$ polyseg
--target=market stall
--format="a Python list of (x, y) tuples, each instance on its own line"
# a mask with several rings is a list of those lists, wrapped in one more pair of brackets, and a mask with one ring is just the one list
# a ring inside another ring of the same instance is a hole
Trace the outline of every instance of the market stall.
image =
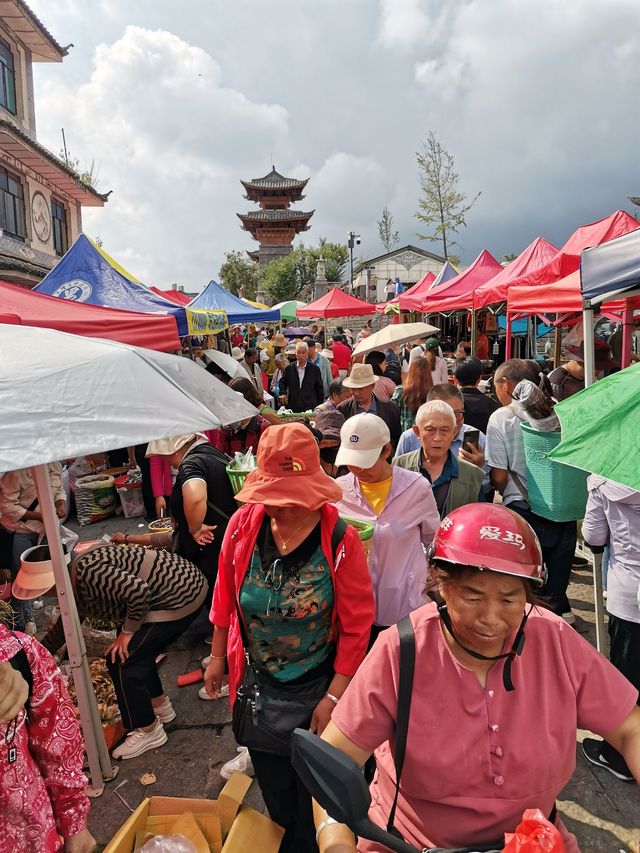
[(193, 310), (216, 311), (225, 311), (230, 323), (277, 323), (280, 319), (280, 312), (274, 308), (260, 309), (254, 307), (224, 288), (212, 279), (202, 292), (190, 302), (188, 308)]
[(53, 329), (78, 335), (99, 337), (161, 351), (180, 350), (180, 343), (175, 319), (167, 315), (148, 315), (88, 304), (77, 303), (59, 299), (32, 291), (0, 280), (0, 302), (4, 313), (17, 317), (22, 325)]
[(46, 463), (75, 456), (104, 452), (114, 448), (224, 425), (256, 415), (256, 410), (242, 398), (187, 359), (109, 341), (80, 337), (52, 330), (12, 325), (0, 325), (0, 396), (3, 416), (0, 420), (0, 472), (32, 467), (52, 560), (59, 603), (82, 724), (93, 791), (100, 794), (104, 781), (114, 776), (104, 738), (87, 663), (86, 652), (62, 547), (59, 528)]

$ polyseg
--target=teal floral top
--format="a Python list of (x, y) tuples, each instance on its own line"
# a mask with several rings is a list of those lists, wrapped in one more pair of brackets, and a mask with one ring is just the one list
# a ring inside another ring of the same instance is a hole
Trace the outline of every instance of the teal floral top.
[(240, 591), (240, 604), (248, 632), (250, 656), (256, 666), (265, 669), (272, 677), (284, 682), (296, 679), (323, 663), (333, 653), (332, 630), (332, 616), (334, 596), (330, 567), (322, 551), (320, 541), (320, 523), (296, 550), (282, 558), (277, 550), (272, 538), (269, 518), (265, 516), (249, 567)]

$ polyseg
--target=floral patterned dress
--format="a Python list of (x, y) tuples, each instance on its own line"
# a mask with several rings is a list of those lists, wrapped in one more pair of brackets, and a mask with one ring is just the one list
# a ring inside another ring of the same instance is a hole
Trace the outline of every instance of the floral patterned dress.
[(23, 648), (27, 656), (33, 678), (33, 687), (28, 717), (24, 709), (10, 724), (0, 723), (0, 853), (53, 853), (62, 849), (62, 839), (77, 834), (86, 828), (90, 803), (84, 791), (88, 781), (82, 772), (84, 745), (72, 704), (55, 661), (47, 651), (31, 637), (19, 633), (13, 634), (0, 624), (0, 661), (8, 661)]

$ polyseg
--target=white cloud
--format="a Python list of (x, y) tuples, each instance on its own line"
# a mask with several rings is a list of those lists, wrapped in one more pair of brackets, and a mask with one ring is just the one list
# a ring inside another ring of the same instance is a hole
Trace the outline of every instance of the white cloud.
[(580, 224), (592, 221), (625, 204), (626, 195), (640, 192), (630, 181), (635, 176), (640, 122), (637, 109), (639, 3), (635, 0), (547, 0), (527, 4), (519, 0), (289, 0), (265, 1), (192, 0), (179, 6), (174, 0), (59, 0), (29, 0), (59, 42), (76, 44), (63, 64), (36, 66), (36, 107), (40, 140), (57, 152), (63, 125), (71, 151), (87, 163), (95, 159), (100, 171), (99, 187), (115, 190), (104, 210), (85, 211), (85, 230), (147, 282), (198, 287), (216, 275), (226, 250), (256, 247), (239, 225), (236, 213), (250, 208), (238, 181), (266, 173), (273, 163), (285, 174), (309, 178), (307, 198), (296, 207), (316, 210), (304, 242), (343, 240), (350, 229), (363, 235), (362, 251), (370, 257), (379, 253), (376, 222), (385, 203), (392, 209), (402, 244), (416, 241), (418, 181), (415, 152), (432, 129), (454, 156), (463, 192), (483, 191), (460, 236), (462, 260), (469, 262), (485, 246), (496, 256), (520, 249), (540, 234), (559, 244)]

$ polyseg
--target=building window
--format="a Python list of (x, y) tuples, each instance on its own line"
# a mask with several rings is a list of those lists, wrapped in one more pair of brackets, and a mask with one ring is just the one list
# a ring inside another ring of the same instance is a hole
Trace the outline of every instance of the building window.
[(66, 209), (62, 203), (52, 199), (51, 205), (53, 226), (53, 243), (56, 254), (62, 256), (68, 251), (68, 235), (67, 228)]
[(15, 73), (13, 55), (8, 44), (0, 38), (0, 105), (15, 115), (16, 108)]
[(9, 235), (24, 241), (27, 235), (26, 230), (24, 195), (21, 181), (17, 176), (0, 167), (0, 228)]

